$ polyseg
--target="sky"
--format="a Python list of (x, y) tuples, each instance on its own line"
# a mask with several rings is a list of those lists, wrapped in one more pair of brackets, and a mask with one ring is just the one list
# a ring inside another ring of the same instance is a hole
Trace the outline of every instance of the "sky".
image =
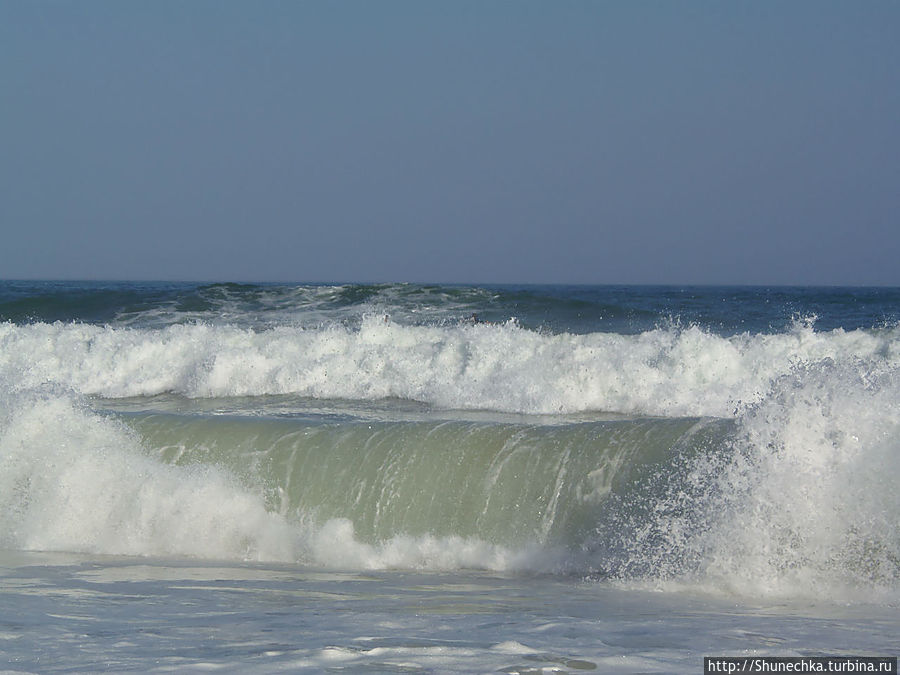
[(900, 285), (900, 3), (894, 0), (681, 2), (530, 0), (293, 1), (173, 0), (0, 0), (0, 278), (282, 281), (372, 281), (472, 283)]

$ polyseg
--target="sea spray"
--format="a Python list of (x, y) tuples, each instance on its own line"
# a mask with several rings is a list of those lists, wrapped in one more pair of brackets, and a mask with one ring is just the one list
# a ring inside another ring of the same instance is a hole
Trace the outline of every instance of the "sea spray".
[(745, 407), (737, 418), (734, 433), (726, 442), (674, 460), (669, 474), (650, 476), (607, 515), (599, 534), (612, 540), (596, 540), (594, 554), (600, 574), (634, 583), (698, 585), (750, 596), (827, 598), (847, 601), (900, 598), (900, 497), (895, 485), (900, 463), (900, 382), (896, 368), (874, 370), (861, 362), (838, 364), (827, 362), (801, 366), (775, 382), (761, 403)]
[(165, 555), (274, 560), (296, 560), (294, 534), (283, 520), (265, 510), (262, 500), (245, 490), (226, 473), (210, 466), (180, 469), (162, 464), (143, 454), (138, 439), (121, 424), (98, 416), (64, 396), (26, 396), (4, 401), (5, 419), (0, 432), (0, 547), (26, 550), (67, 551), (133, 555)]
[(773, 382), (799, 365), (827, 360), (842, 362), (860, 360), (873, 366), (896, 367), (900, 361), (900, 329), (816, 332), (809, 325), (797, 324), (788, 333), (717, 336), (698, 327), (657, 329), (636, 335), (597, 333), (582, 335), (537, 333), (511, 323), (498, 325), (407, 326), (369, 317), (357, 329), (334, 325), (312, 330), (289, 327), (254, 330), (208, 325), (176, 325), (161, 329), (118, 328), (80, 324), (0, 324), (0, 379), (22, 390), (51, 383), (86, 394), (108, 397), (148, 396), (171, 391), (191, 397), (256, 396), (290, 394), (319, 399), (376, 400), (395, 397), (452, 409), (483, 409), (529, 414), (562, 414), (590, 411), (672, 416), (732, 416), (739, 405), (761, 401)]
[(861, 362), (825, 363), (805, 366), (776, 382), (767, 398), (744, 416), (736, 445), (741, 461), (733, 463), (721, 477), (723, 494), (742, 495), (712, 533), (706, 575), (746, 592), (807, 593), (811, 596), (895, 593), (900, 589), (900, 495), (895, 484), (900, 467), (900, 381), (897, 368), (876, 370)]

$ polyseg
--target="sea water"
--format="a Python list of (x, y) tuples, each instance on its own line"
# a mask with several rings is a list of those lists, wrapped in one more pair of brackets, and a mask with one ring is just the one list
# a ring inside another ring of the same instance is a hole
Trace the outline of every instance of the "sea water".
[(15, 672), (131, 671), (486, 672), (702, 672), (703, 655), (896, 655), (900, 650), (900, 326), (900, 289), (355, 285), (0, 282), (0, 667)]

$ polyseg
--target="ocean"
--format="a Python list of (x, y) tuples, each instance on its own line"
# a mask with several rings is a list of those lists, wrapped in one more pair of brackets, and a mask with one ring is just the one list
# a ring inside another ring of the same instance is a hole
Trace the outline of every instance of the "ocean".
[(406, 284), (277, 284), (0, 281), (0, 672), (17, 672), (678, 673), (703, 672), (703, 656), (898, 655), (900, 649), (900, 288), (465, 286)]

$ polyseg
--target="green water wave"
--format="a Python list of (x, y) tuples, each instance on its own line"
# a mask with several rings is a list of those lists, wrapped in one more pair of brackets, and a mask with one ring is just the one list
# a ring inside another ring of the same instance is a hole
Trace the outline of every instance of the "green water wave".
[(611, 496), (629, 492), (648, 475), (669, 472), (674, 458), (714, 443), (729, 433), (729, 422), (699, 418), (619, 420), (563, 425), (534, 425), (453, 421), (316, 423), (306, 421), (151, 414), (129, 416), (129, 424), (141, 435), (145, 448), (166, 463), (181, 465), (212, 465), (225, 467), (252, 488), (264, 492), (268, 508), (291, 518), (320, 523), (336, 518), (350, 519), (360, 540), (373, 542), (399, 535), (418, 535), (474, 537), (502, 545), (527, 544), (577, 546), (591, 537)]

